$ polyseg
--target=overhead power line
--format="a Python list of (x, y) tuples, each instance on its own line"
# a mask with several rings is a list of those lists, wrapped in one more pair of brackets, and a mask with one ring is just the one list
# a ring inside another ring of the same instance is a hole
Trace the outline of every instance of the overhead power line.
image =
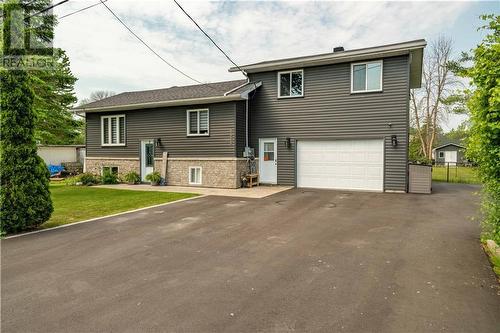
[[(49, 10), (65, 3), (69, 1), (70, 0), (63, 0), (58, 3), (47, 7), (41, 10), (36, 13), (25, 18), (25, 20), (27, 20), (33, 17), (45, 12)], [(21, 5), (26, 6), (28, 6), (34, 2), (36, 1), (34, 0), (32, 0), (28, 2)], [(4, 19), (5, 18), (5, 14), (3, 14), (0, 18)]]
[(100, 0), (100, 2), (116, 19), (121, 24), (135, 37), (145, 46), (155, 55), (166, 64), (173, 69), (179, 73), (195, 82), (200, 83), (198, 84), (202, 84), (204, 83), (198, 80), (197, 80), (176, 67), (167, 61), (150, 46), (140, 37), (129, 27), (113, 12), (113, 10), (106, 5), (103, 0)]
[(246, 73), (237, 65), (221, 47), (203, 30), (200, 26), (184, 9), (176, 0), (173, 0), (175, 3), (182, 11), (197, 27), (220, 51), (238, 70), (242, 72), (242, 74), (246, 77), (248, 77)]
[(63, 0), (53, 5), (49, 6), (26, 18), (26, 20), (31, 18), (35, 16), (37, 16), (47, 11), (63, 4), (69, 1), (70, 0)]
[[(60, 19), (76, 14), (89, 9), (102, 4), (99, 2), (94, 4), (80, 9), (70, 13), (66, 14), (62, 16), (58, 17), (58, 19)], [(109, 0), (104, 0), (104, 2), (108, 1)]]

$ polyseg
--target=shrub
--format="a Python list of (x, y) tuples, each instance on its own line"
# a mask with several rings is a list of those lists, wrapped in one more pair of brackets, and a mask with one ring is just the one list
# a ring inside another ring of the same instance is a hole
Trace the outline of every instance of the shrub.
[(491, 239), (500, 244), (500, 123), (500, 85), (498, 84), (500, 75), (500, 15), (488, 15), (481, 18), (489, 21), (485, 27), (489, 32), (478, 46), (473, 50), (473, 66), (463, 71), (462, 75), (470, 78), (472, 84), (475, 88), (467, 105), (470, 111), (471, 130), (466, 155), (478, 165), (478, 170), (483, 186), (482, 206), (484, 215), (483, 226), (483, 238)]
[(139, 174), (136, 172), (129, 172), (124, 176), (124, 180), (128, 183), (131, 184), (135, 184), (140, 183), (141, 180)]
[(91, 173), (83, 173), (78, 176), (75, 177), (78, 179), (78, 182), (81, 182), (83, 186), (84, 185), (88, 186), (98, 184), (101, 182), (101, 179), (97, 176)]
[(159, 172), (157, 171), (155, 171), (147, 175), (146, 176), (146, 180), (150, 181), (152, 185), (156, 185), (160, 183), (161, 179), (161, 176)]
[(64, 180), (64, 184), (68, 186), (73, 186), (78, 185), (76, 184), (80, 182), (80, 177), (78, 176), (72, 176), (74, 177), (69, 177)]
[(64, 184), (70, 186), (83, 185), (87, 186), (94, 185), (101, 183), (102, 181), (101, 177), (95, 175), (91, 173), (82, 173), (82, 174), (75, 176), (66, 178), (64, 182), (66, 183)]
[(117, 175), (108, 170), (107, 170), (103, 172), (103, 175), (101, 180), (103, 184), (116, 184), (118, 183), (118, 179)]

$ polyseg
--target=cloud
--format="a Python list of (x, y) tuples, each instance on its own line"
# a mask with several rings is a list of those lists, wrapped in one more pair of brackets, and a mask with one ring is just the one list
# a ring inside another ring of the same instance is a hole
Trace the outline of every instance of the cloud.
[[(219, 44), (240, 64), (272, 59), (331, 52), (333, 47), (341, 45), (348, 49), (384, 44), (432, 36), (454, 22), (471, 4), (464, 2), (442, 2), (438, 4), (429, 2), (247, 2), (191, 2), (181, 1), (182, 5)], [(62, 19), (56, 29), (55, 45), (66, 50), (70, 58), (73, 72), (79, 79), (76, 88), (78, 97), (83, 98), (95, 90), (126, 91), (159, 88), (193, 83), (163, 63), (126, 31), (101, 4), (89, 10)], [(217, 49), (205, 38), (172, 1), (137, 1), (109, 0), (105, 3), (111, 8), (139, 35), (166, 59), (200, 81), (207, 82), (241, 78), (240, 74), (226, 72), (231, 65)], [(62, 15), (98, 2), (93, 1), (72, 1), (58, 7), (55, 14)]]

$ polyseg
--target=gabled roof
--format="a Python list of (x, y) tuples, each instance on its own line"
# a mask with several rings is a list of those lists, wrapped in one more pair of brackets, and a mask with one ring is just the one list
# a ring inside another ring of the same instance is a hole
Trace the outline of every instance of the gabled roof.
[[(325, 65), (337, 63), (360, 61), (408, 54), (411, 56), (410, 71), (410, 88), (417, 88), (421, 86), (423, 54), (423, 50), (427, 44), (424, 39), (419, 39), (400, 43), (343, 51), (320, 54), (308, 56), (289, 58), (261, 62), (240, 66), (241, 69), (248, 73), (253, 73), (296, 68), (300, 68)], [(240, 70), (237, 67), (233, 67), (228, 70), (233, 73)]]
[(444, 144), (434, 148), (433, 151), (452, 145), (457, 147), (459, 148), (466, 149), (466, 147), (456, 143), (450, 142), (445, 144)]
[(184, 86), (174, 86), (169, 88), (152, 90), (127, 92), (122, 93), (94, 102), (79, 106), (73, 109), (76, 112), (99, 112), (110, 111), (131, 110), (166, 106), (203, 104), (246, 99), (248, 92), (252, 91), (262, 84), (259, 82), (251, 83), (246, 80), (234, 80), (230, 81)]

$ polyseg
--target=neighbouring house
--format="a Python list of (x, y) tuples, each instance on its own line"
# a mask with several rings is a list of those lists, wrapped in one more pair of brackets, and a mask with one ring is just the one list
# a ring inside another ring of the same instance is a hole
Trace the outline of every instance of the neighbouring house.
[[(127, 92), (79, 107), (76, 111), (86, 114), (86, 167), (88, 172), (101, 173), (103, 168), (111, 167), (121, 174), (136, 170), (143, 177), (154, 170), (160, 170), (168, 185), (184, 185), (235, 188), (240, 186), (240, 177), (247, 172), (247, 163), (243, 155), (246, 147), (254, 148), (261, 183), (302, 187), (406, 192), (408, 182), (409, 90), (421, 86), (423, 50), (426, 45), (425, 39), (408, 42), (346, 51), (342, 48), (336, 48), (330, 53), (294, 58), (275, 60), (240, 66), (248, 74), (249, 79), (145, 91)], [(237, 72), (238, 68), (230, 68), (230, 72)]]
[(37, 145), (37, 151), (38, 155), (42, 158), (47, 165), (60, 165), (63, 163), (74, 163), (78, 162), (83, 165), (85, 161), (85, 145)]
[(454, 165), (458, 164), (467, 163), (468, 161), (465, 156), (465, 147), (461, 145), (454, 143), (448, 143), (439, 146), (433, 149), (433, 157), (436, 164), (445, 164), (449, 163), (450, 165)]

